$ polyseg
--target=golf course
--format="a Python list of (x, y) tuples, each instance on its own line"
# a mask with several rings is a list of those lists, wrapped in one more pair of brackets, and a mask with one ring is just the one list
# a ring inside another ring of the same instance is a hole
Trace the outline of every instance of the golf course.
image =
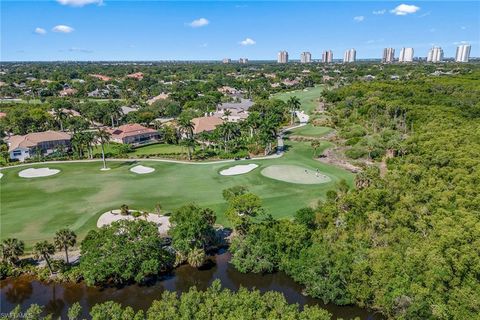
[(275, 94), (273, 97), (284, 101), (287, 101), (290, 97), (295, 96), (300, 100), (302, 110), (309, 114), (318, 106), (318, 99), (320, 95), (324, 88), (320, 85), (316, 86), (308, 89), (285, 92)]
[[(90, 229), (95, 228), (100, 215), (108, 211), (117, 209), (124, 204), (137, 210), (153, 212), (159, 204), (165, 214), (185, 204), (192, 203), (213, 209), (217, 216), (217, 223), (230, 226), (225, 216), (226, 203), (222, 196), (222, 190), (237, 185), (247, 186), (250, 191), (261, 197), (266, 212), (276, 218), (291, 218), (299, 208), (315, 204), (326, 196), (326, 192), (335, 188), (336, 184), (343, 179), (352, 184), (353, 175), (343, 169), (316, 161), (313, 157), (313, 150), (309, 142), (289, 141), (288, 135), (321, 136), (329, 132), (330, 128), (314, 127), (309, 124), (288, 131), (285, 140), (285, 151), (282, 156), (263, 159), (201, 163), (177, 163), (151, 159), (131, 160), (107, 160), (110, 170), (101, 171), (102, 161), (40, 163), (1, 169), (3, 176), (0, 180), (1, 202), (1, 239), (12, 237), (24, 240), (28, 248), (39, 240), (50, 240), (58, 229), (68, 227), (73, 229), (82, 239)], [(321, 90), (321, 86), (305, 91), (299, 91), (295, 93), (302, 102), (302, 106), (307, 112), (312, 111)], [(322, 141), (317, 154), (330, 147), (330, 142)], [(31, 177), (32, 172), (51, 172), (49, 176)], [(249, 169), (239, 174), (224, 174), (237, 171), (236, 167)]]
[[(151, 160), (133, 161), (107, 161), (111, 170), (101, 171), (101, 162), (82, 162), (38, 164), (30, 166), (7, 168), (1, 171), (4, 176), (0, 179), (1, 195), (1, 238), (15, 237), (24, 240), (28, 246), (39, 240), (50, 239), (58, 229), (67, 226), (76, 231), (82, 239), (89, 229), (95, 228), (99, 216), (106, 211), (116, 209), (125, 204), (132, 208), (153, 212), (157, 203), (167, 212), (188, 203), (195, 203), (199, 205), (212, 208), (217, 214), (217, 223), (229, 226), (224, 213), (227, 205), (222, 197), (222, 189), (238, 185), (244, 185), (262, 198), (266, 212), (277, 218), (291, 218), (297, 210), (305, 206), (314, 204), (325, 196), (327, 191), (333, 189), (339, 180), (344, 179), (351, 183), (353, 175), (339, 168), (321, 163), (312, 158), (312, 149), (308, 143), (290, 141), (286, 140), (287, 151), (281, 158), (202, 164), (165, 163)], [(317, 170), (329, 178), (328, 182), (316, 184), (298, 184), (270, 178), (261, 174), (262, 170), (272, 165), (292, 165), (308, 169), (309, 173)], [(28, 168), (46, 168), (61, 170), (56, 175), (28, 179), (20, 177), (18, 173)], [(258, 164), (257, 168), (248, 173), (231, 176), (219, 175), (221, 171), (237, 164)], [(133, 174), (129, 169), (139, 164), (153, 168), (154, 172), (147, 174)], [(321, 150), (329, 147), (328, 142), (322, 142)]]

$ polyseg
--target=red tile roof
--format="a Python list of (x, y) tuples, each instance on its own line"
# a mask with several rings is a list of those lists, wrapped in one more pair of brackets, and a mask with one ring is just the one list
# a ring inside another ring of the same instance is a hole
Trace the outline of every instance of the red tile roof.
[(119, 138), (121, 139), (127, 137), (135, 136), (140, 134), (149, 133), (154, 133), (157, 131), (156, 130), (142, 126), (142, 125), (134, 123), (135, 124), (129, 124), (123, 125), (117, 128), (108, 130), (114, 138)]

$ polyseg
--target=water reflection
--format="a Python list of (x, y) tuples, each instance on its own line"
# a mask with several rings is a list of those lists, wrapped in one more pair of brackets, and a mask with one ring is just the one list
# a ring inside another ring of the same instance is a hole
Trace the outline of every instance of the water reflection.
[[(326, 309), (336, 317), (341, 317), (347, 319), (358, 317), (362, 319), (381, 319), (381, 317), (366, 310), (351, 306), (324, 305), (320, 300), (302, 295), (302, 288), (282, 272), (264, 275), (254, 274), (243, 274), (235, 270), (229, 263), (230, 253), (222, 253), (210, 258), (209, 264), (199, 270), (186, 265), (178, 268), (170, 274), (165, 276), (159, 281), (143, 285), (132, 285), (119, 288), (109, 288), (89, 287), (83, 284), (47, 284), (25, 276), (19, 278), (0, 281), (1, 295), (1, 313), (10, 312), (18, 303), (24, 311), (32, 302), (45, 306), (46, 311), (57, 317), (66, 318), (68, 307), (78, 301), (86, 311), (96, 304), (111, 300), (118, 302), (125, 306), (129, 305), (136, 310), (142, 309), (146, 310), (155, 299), (159, 299), (165, 290), (181, 292), (187, 291), (191, 286), (195, 286), (200, 290), (205, 290), (216, 279), (220, 279), (223, 286), (233, 290), (238, 290), (240, 286), (250, 288), (256, 288), (263, 292), (271, 290), (282, 292), (288, 302), (302, 305), (318, 305)], [(88, 313), (84, 313), (82, 317), (88, 317)]]

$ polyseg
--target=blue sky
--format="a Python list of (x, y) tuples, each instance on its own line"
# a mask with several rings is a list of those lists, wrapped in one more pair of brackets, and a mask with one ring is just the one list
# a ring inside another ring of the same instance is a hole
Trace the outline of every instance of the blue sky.
[(402, 45), (414, 47), (416, 56), (426, 56), (428, 50), (433, 44), (442, 46), (447, 57), (453, 56), (458, 43), (465, 41), (472, 45), (472, 56), (480, 56), (479, 44), (480, 34), (480, 2), (386, 1), (338, 1), (296, 2), (292, 1), (240, 2), (227, 1), (221, 2), (81, 0), (35, 1), (1, 1), (1, 61), (24, 60), (217, 60), (225, 57), (274, 60), (278, 50), (288, 50), (292, 59), (298, 59), (301, 51), (310, 51), (314, 59), (320, 58), (323, 50), (330, 49), (334, 51), (334, 58), (341, 58), (345, 49), (352, 47), (357, 48), (357, 58), (380, 58), (383, 47), (395, 47), (397, 56)]

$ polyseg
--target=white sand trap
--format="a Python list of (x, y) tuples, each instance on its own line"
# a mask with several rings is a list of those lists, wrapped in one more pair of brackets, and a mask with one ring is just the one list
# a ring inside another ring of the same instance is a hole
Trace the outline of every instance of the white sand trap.
[(0, 173), (0, 179), (4, 176), (2, 175), (4, 174)]
[(156, 170), (153, 168), (140, 165), (138, 165), (136, 166), (131, 168), (130, 171), (139, 174), (146, 174), (154, 172)]
[(244, 174), (249, 172), (253, 170), (259, 166), (256, 164), (249, 164), (247, 165), (237, 165), (224, 170), (220, 171), (220, 175), (228, 176), (235, 175)]
[(261, 174), (269, 178), (283, 181), (291, 183), (302, 184), (320, 184), (330, 182), (331, 178), (323, 174), (319, 171), (307, 169), (299, 166), (291, 165), (271, 165), (262, 170)]
[(23, 178), (33, 178), (51, 176), (56, 174), (60, 172), (61, 171), (57, 169), (43, 168), (31, 168), (20, 171), (18, 175)]
[[(131, 215), (120, 215), (121, 210), (116, 210), (108, 211), (100, 216), (97, 222), (97, 227), (100, 228), (105, 225), (109, 225), (113, 222), (121, 220), (144, 220), (155, 223), (158, 227), (159, 233), (163, 235), (167, 233), (170, 227), (169, 217), (156, 214), (149, 213), (147, 217), (141, 216), (136, 218)], [(137, 210), (130, 209), (129, 212), (131, 213)]]

